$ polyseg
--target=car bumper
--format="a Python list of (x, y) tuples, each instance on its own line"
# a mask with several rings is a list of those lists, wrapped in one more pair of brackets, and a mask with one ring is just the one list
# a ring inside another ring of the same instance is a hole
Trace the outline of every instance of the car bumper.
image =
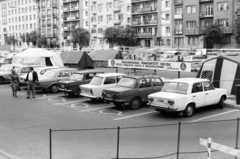
[(167, 105), (152, 103), (148, 104), (151, 105), (149, 106), (160, 110), (172, 111), (176, 111), (175, 112), (179, 111), (178, 107), (176, 107)]
[(83, 93), (80, 93), (81, 96), (85, 96), (85, 97), (97, 99), (98, 98), (102, 98), (100, 97), (99, 97), (87, 94)]
[(58, 90), (63, 92), (72, 93), (74, 92), (71, 90), (60, 88), (58, 86)]
[(123, 99), (115, 99), (104, 97), (103, 99), (107, 101), (107, 102), (111, 102), (124, 103), (127, 101)]

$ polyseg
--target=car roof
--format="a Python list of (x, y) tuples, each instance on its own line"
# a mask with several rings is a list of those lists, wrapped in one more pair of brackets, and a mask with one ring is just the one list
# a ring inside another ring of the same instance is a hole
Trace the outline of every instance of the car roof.
[(124, 75), (122, 76), (126, 75), (122, 73), (107, 73), (103, 74), (99, 74), (95, 76), (104, 77), (117, 76), (119, 76)]
[(52, 71), (56, 71), (69, 70), (78, 70), (75, 68), (55, 68), (57, 69), (52, 69)]
[(151, 77), (151, 78), (155, 77), (160, 78), (160, 76), (152, 75), (141, 75), (143, 76), (137, 75), (129, 75), (125, 76), (128, 77), (138, 79), (142, 79), (144, 76), (144, 78), (148, 78)]
[(88, 73), (104, 73), (104, 72), (100, 70), (90, 69), (88, 70), (82, 70), (75, 73), (83, 73), (81, 74)]
[(189, 83), (204, 82), (208, 81), (209, 83), (209, 80), (208, 79), (196, 78), (181, 78), (177, 79), (172, 79), (164, 81), (166, 82), (174, 82)]
[(42, 67), (42, 65), (15, 65), (13, 66), (20, 67)]
[(45, 66), (37, 68), (40, 69), (45, 69), (49, 68), (50, 69), (54, 68), (58, 69), (60, 67), (54, 66)]

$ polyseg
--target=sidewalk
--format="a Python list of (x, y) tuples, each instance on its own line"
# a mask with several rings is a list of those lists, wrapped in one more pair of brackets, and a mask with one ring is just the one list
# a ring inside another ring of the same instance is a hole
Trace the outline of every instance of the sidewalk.
[(237, 105), (236, 103), (236, 99), (237, 98), (232, 97), (228, 98), (225, 102), (225, 107), (227, 107), (235, 109), (240, 109), (240, 105)]

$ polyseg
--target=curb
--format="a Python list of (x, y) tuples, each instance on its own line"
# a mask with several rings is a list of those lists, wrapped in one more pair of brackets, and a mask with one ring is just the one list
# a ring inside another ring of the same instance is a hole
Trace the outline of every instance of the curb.
[(0, 159), (2, 159), (1, 156), (5, 157), (3, 158), (6, 159), (21, 159), (17, 157), (16, 157), (1, 150), (0, 151)]
[(240, 109), (240, 105), (238, 105), (236, 104), (236, 100), (227, 99), (225, 102), (225, 107), (236, 109)]

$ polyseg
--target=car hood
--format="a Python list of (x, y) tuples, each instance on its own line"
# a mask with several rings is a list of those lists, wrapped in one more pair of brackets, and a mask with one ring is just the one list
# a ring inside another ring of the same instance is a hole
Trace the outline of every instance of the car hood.
[(120, 86), (116, 86), (116, 87), (109, 88), (102, 90), (105, 92), (119, 93), (128, 91), (132, 91), (134, 89), (132, 88), (124, 87)]
[(9, 72), (0, 71), (0, 75), (9, 75), (11, 73)]
[(174, 99), (178, 97), (184, 96), (184, 94), (173, 93), (167, 92), (159, 92), (151, 94), (147, 97), (150, 98), (154, 98), (169, 99)]

